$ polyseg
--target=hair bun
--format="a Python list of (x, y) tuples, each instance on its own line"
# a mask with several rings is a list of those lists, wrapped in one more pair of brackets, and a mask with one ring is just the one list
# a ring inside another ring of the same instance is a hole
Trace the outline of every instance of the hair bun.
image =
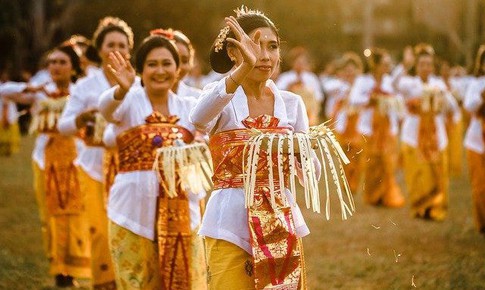
[(226, 48), (227, 45), (224, 41), (224, 49), (223, 49), (216, 51), (215, 47), (215, 43), (211, 48), (210, 55), (209, 54), (209, 59), (211, 67), (215, 72), (219, 73), (224, 74), (231, 70), (234, 65), (232, 61), (228, 56)]

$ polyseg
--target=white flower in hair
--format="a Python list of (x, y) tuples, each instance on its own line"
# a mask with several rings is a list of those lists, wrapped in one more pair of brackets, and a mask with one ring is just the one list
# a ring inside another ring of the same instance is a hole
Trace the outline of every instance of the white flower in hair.
[(215, 51), (216, 52), (218, 52), (223, 49), (224, 42), (230, 30), (230, 28), (229, 26), (225, 26), (225, 27), (221, 29), (217, 37), (214, 45)]

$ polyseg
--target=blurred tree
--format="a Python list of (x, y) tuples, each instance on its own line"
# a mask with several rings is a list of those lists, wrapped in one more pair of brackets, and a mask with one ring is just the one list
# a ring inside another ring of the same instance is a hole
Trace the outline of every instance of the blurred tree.
[[(133, 28), (136, 44), (147, 35), (151, 29), (172, 27), (183, 31), (193, 42), (203, 63), (207, 63), (208, 50), (223, 24), (224, 16), (232, 14), (232, 10), (243, 4), (251, 8), (259, 9), (266, 13), (280, 29), (283, 42), (282, 48), (283, 56), (289, 48), (299, 45), (306, 46), (317, 61), (316, 70), (324, 63), (345, 51), (350, 50), (360, 52), (368, 45), (375, 45), (387, 48), (396, 56), (404, 46), (422, 41), (432, 42), (440, 53), (448, 53), (453, 56), (452, 60), (464, 60), (470, 58), (469, 54), (485, 37), (482, 18), (485, 0), (473, 0), (474, 6), (479, 11), (476, 25), (467, 22), (467, 14), (462, 11), (471, 11), (470, 6), (466, 9), (468, 1), (446, 0), (440, 9), (446, 9), (447, 5), (455, 9), (451, 12), (447, 10), (447, 15), (453, 15), (453, 20), (445, 26), (439, 26), (442, 16), (437, 15), (436, 19), (426, 19), (434, 17), (433, 6), (426, 6), (426, 12), (419, 10), (428, 0), (366, 0), (372, 2), (374, 10), (365, 18), (362, 0), (335, 1), (331, 0), (308, 0), (301, 2), (289, 0), (138, 0), (0, 0), (0, 67), (18, 67), (24, 64), (33, 64), (45, 50), (57, 44), (72, 34), (81, 34), (90, 38), (100, 19), (108, 15), (117, 16), (125, 20)], [(471, 34), (476, 35), (474, 41), (468, 41)], [(362, 26), (365, 19), (368, 26)], [(465, 38), (457, 37), (465, 34)], [(468, 23), (466, 29), (464, 22)]]

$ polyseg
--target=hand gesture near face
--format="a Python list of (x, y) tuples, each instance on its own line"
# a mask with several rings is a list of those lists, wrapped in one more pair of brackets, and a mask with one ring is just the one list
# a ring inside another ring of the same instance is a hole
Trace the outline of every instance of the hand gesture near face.
[(86, 127), (89, 123), (94, 123), (96, 119), (96, 114), (97, 110), (96, 109), (92, 109), (84, 112), (83, 112), (77, 116), (75, 120), (76, 126), (79, 129)]
[(124, 58), (120, 52), (116, 51), (109, 54), (108, 68), (110, 73), (116, 81), (120, 87), (116, 90), (115, 97), (118, 99), (122, 99), (126, 93), (130, 88), (135, 81), (136, 73), (130, 62)]
[(254, 67), (259, 56), (261, 52), (261, 48), (260, 43), (261, 31), (257, 30), (254, 35), (254, 39), (251, 39), (248, 35), (241, 27), (234, 16), (224, 18), (227, 24), (235, 35), (236, 39), (232, 38), (227, 38), (227, 42), (233, 44), (239, 51), (243, 59), (243, 64), (247, 64), (252, 68)]

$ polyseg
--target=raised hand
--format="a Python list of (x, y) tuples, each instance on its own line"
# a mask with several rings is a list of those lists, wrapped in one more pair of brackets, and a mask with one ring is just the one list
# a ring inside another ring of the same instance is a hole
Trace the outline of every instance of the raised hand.
[(92, 110), (85, 111), (78, 115), (75, 120), (76, 126), (79, 129), (85, 127), (90, 123), (94, 123), (96, 119), (96, 114), (97, 110), (95, 109), (90, 109)]
[(226, 23), (235, 34), (236, 39), (232, 38), (225, 39), (230, 43), (234, 45), (240, 52), (243, 58), (243, 62), (253, 67), (254, 67), (259, 56), (261, 51), (260, 41), (261, 33), (258, 29), (254, 35), (254, 39), (251, 39), (247, 34), (241, 27), (234, 16), (224, 18), (226, 19)]
[(135, 81), (136, 73), (130, 62), (124, 58), (120, 52), (116, 51), (110, 53), (109, 56), (108, 66), (110, 74), (112, 75), (120, 87), (126, 93)]

